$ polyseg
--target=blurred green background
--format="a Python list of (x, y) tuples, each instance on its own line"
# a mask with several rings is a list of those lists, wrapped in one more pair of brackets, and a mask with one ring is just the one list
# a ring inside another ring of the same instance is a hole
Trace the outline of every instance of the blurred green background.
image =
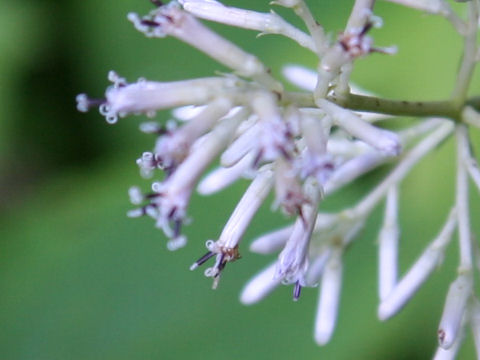
[[(195, 221), (185, 229), (190, 241), (187, 247), (171, 254), (166, 248), (165, 240), (149, 219), (126, 219), (128, 204), (127, 189), (135, 183), (147, 188), (149, 183), (139, 177), (135, 159), (153, 146), (154, 139), (136, 130), (143, 117), (129, 117), (110, 127), (98, 113), (77, 114), (74, 97), (81, 92), (100, 97), (107, 85), (106, 75), (111, 68), (131, 80), (142, 77), (161, 81), (206, 76), (225, 69), (198, 52), (172, 39), (148, 39), (133, 29), (125, 17), (130, 10), (144, 14), (152, 7), (147, 0), (69, 0), (1, 1), (0, 7), (0, 359), (10, 360), (97, 359), (270, 359), (316, 359), (430, 359), (436, 346), (436, 331), (449, 281), (455, 277), (456, 247), (453, 243), (444, 264), (400, 314), (384, 324), (376, 320), (376, 235), (382, 209), (378, 210), (347, 255), (339, 321), (333, 340), (325, 348), (314, 345), (312, 332), (318, 289), (305, 289), (298, 304), (291, 301), (291, 287), (282, 287), (260, 304), (246, 308), (238, 303), (238, 295), (246, 280), (272, 259), (244, 252), (242, 260), (228, 267), (216, 292), (201, 271), (190, 272), (187, 267), (205, 251), (205, 239), (216, 238), (247, 183), (242, 183), (211, 198), (194, 197), (189, 211)], [(462, 42), (445, 21), (380, 1), (375, 12), (384, 18), (384, 28), (372, 32), (378, 46), (399, 45), (398, 56), (375, 55), (357, 62), (353, 79), (363, 87), (389, 97), (428, 100), (446, 98), (453, 85)], [(454, 146), (450, 140), (418, 166), (402, 185), (402, 213), (401, 268), (403, 272), (436, 233), (453, 199)], [(255, 33), (212, 24), (214, 28), (258, 56), (278, 75), (283, 63), (296, 63), (314, 67), (316, 58), (288, 40), (269, 35), (255, 40)], [(335, 34), (344, 26), (352, 1), (309, 1), (325, 28)], [(380, 179), (382, 171), (369, 176), (323, 205), (332, 208), (352, 202)], [(270, 213), (267, 203), (252, 224), (245, 240), (284, 223), (284, 217)], [(266, 11), (267, 1), (239, 0), (224, 3)], [(472, 224), (478, 233), (479, 195), (472, 187)], [(474, 359), (473, 344), (469, 333), (459, 359)], [(480, 82), (475, 78), (472, 93), (479, 93)], [(298, 24), (298, 20), (281, 9), (277, 10)], [(480, 143), (477, 131), (473, 142)], [(169, 119), (165, 112), (158, 119)]]

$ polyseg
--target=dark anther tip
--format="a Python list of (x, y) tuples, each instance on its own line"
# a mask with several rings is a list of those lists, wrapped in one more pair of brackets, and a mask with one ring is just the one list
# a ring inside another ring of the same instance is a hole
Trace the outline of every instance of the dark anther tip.
[(152, 20), (144, 19), (142, 21), (141, 19), (141, 24), (144, 25), (152, 27), (158, 27), (159, 25), (158, 23)]
[(298, 301), (299, 298), (301, 294), (301, 290), (302, 286), (301, 286), (299, 281), (296, 281), (294, 288), (293, 299), (294, 301)]
[(165, 4), (162, 1), (158, 0), (151, 0), (151, 3), (156, 6), (159, 7), (163, 6)]
[(198, 267), (199, 266), (203, 264), (207, 261), (212, 257), (216, 255), (216, 253), (209, 251), (207, 253), (198, 259), (195, 263)]

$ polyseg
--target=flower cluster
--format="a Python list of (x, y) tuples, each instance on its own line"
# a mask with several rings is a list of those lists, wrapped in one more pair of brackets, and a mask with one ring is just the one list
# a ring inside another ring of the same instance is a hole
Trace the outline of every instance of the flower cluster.
[[(372, 212), (384, 200), (386, 204), (383, 224), (378, 237), (379, 275), (379, 318), (383, 320), (395, 315), (408, 301), (441, 261), (456, 228), (460, 252), (459, 276), (450, 286), (438, 332), (440, 346), (436, 355), (438, 359), (454, 357), (467, 326), (471, 325), (480, 357), (480, 304), (473, 291), (474, 246), (470, 227), (468, 195), (468, 175), (480, 189), (480, 171), (471, 150), (467, 127), (480, 124), (475, 102), (465, 98), (477, 55), (478, 0), (467, 3), (468, 18), (463, 20), (442, 0), (409, 1), (401, 0), (391, 1), (445, 17), (465, 39), (465, 52), (452, 98), (444, 102), (414, 103), (377, 98), (355, 87), (349, 80), (355, 59), (374, 53), (395, 54), (395, 48), (380, 48), (374, 46), (368, 30), (382, 23), (373, 13), (374, 0), (356, 0), (345, 30), (334, 40), (326, 35), (303, 0), (276, 0), (273, 4), (290, 8), (304, 21), (308, 33), (296, 28), (274, 12), (263, 13), (226, 6), (215, 0), (178, 0), (165, 4), (153, 0), (156, 7), (148, 16), (127, 15), (134, 27), (149, 37), (173, 36), (203, 52), (231, 70), (231, 74), (171, 82), (157, 82), (143, 79), (130, 83), (112, 71), (108, 77), (112, 83), (102, 99), (92, 99), (83, 94), (76, 98), (80, 112), (97, 105), (110, 124), (130, 114), (144, 114), (153, 118), (157, 110), (173, 108), (173, 119), (163, 124), (152, 122), (142, 124), (141, 131), (158, 135), (153, 151), (143, 153), (137, 162), (143, 177), (151, 177), (162, 171), (164, 175), (152, 183), (151, 192), (145, 193), (135, 186), (129, 192), (131, 202), (139, 207), (129, 212), (130, 217), (149, 215), (168, 238), (167, 246), (171, 251), (184, 246), (187, 241), (181, 230), (188, 220), (187, 208), (194, 189), (205, 195), (215, 193), (241, 178), (251, 179), (251, 183), (238, 203), (218, 238), (206, 242), (207, 252), (191, 266), (192, 271), (212, 259), (213, 263), (205, 272), (216, 287), (227, 264), (239, 259), (242, 239), (252, 219), (269, 194), (274, 193), (274, 206), (293, 219), (293, 224), (255, 239), (250, 246), (251, 251), (262, 254), (279, 253), (277, 260), (249, 281), (241, 295), (241, 302), (251, 304), (262, 299), (280, 284), (293, 284), (293, 300), (299, 299), (302, 287), (319, 287), (320, 291), (315, 327), (315, 339), (319, 345), (329, 342), (335, 327), (342, 282), (342, 256)], [(407, 273), (400, 279), (397, 272), (399, 234), (398, 217), (399, 185), (417, 163), (450, 136), (455, 136), (458, 145), (456, 199), (443, 227)], [(286, 91), (283, 85), (259, 59), (208, 28), (198, 19), (205, 19), (270, 34), (283, 35), (312, 51), (319, 59), (316, 71), (292, 65), (285, 66), (283, 77), (304, 91), (295, 93)], [(322, 199), (387, 162), (395, 163), (388, 175), (358, 202), (336, 213), (320, 211)], [(383, 129), (377, 122), (400, 114), (419, 116), (423, 121), (397, 131)], [(205, 172), (219, 157), (221, 166), (204, 177)]]

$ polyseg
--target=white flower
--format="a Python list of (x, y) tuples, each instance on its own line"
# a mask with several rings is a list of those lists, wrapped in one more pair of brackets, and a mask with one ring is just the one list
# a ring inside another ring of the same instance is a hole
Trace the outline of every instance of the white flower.
[(305, 275), (308, 269), (308, 252), (311, 236), (315, 225), (317, 209), (320, 199), (320, 192), (318, 184), (313, 180), (307, 179), (304, 188), (304, 195), (307, 201), (301, 208), (301, 211), (295, 223), (289, 238), (286, 243), (284, 248), (279, 255), (276, 273), (276, 277), (282, 279), (286, 283), (291, 283), (295, 284), (294, 293), (294, 300), (299, 299), (301, 287), (307, 286)]
[(398, 190), (396, 186), (393, 186), (388, 192), (386, 201), (384, 221), (381, 229), (379, 233), (379, 237), (378, 241), (379, 247), (379, 273), (379, 297), (381, 301), (385, 299), (396, 285), (397, 279), (398, 243), (399, 239), (398, 208)]
[(222, 116), (226, 115), (232, 106), (231, 102), (228, 98), (219, 97), (208, 104), (204, 109), (191, 119), (183, 126), (176, 131), (168, 132), (164, 135), (158, 138), (155, 148), (155, 154), (162, 167), (171, 171), (177, 167), (189, 154), (191, 148), (195, 141), (203, 135), (211, 130), (215, 124)]
[(267, 267), (250, 280), (246, 285), (241, 293), (240, 300), (243, 304), (248, 305), (254, 304), (262, 299), (266, 296), (278, 286), (281, 282), (280, 278), (275, 277), (277, 270), (277, 262), (274, 262)]
[(210, 173), (203, 179), (202, 179), (197, 188), (198, 192), (203, 195), (209, 195), (222, 190), (230, 185), (241, 177), (250, 178), (250, 179), (254, 177), (253, 163), (255, 156), (253, 152), (250, 152), (241, 159), (235, 164), (229, 167), (219, 167)]
[(105, 99), (98, 100), (90, 99), (84, 94), (77, 96), (77, 108), (81, 111), (87, 111), (90, 107), (99, 105), (101, 114), (104, 115), (109, 123), (115, 123), (119, 117), (123, 117), (129, 114), (135, 114), (144, 113), (150, 116), (154, 116), (156, 110), (191, 104), (201, 104), (207, 102), (224, 89), (232, 86), (232, 80), (225, 78), (210, 78), (170, 82), (154, 82), (141, 79), (134, 83), (128, 84), (123, 78), (119, 78), (112, 70), (109, 74), (109, 79), (115, 84), (108, 88), (105, 95)]
[(260, 169), (258, 174), (252, 182), (235, 209), (225, 226), (217, 242), (209, 240), (206, 245), (208, 252), (193, 264), (190, 269), (193, 270), (210, 258), (216, 255), (216, 260), (214, 266), (205, 270), (205, 276), (214, 278), (213, 288), (216, 288), (222, 271), (227, 263), (235, 260), (239, 258), (239, 254), (238, 249), (240, 240), (247, 229), (253, 217), (269, 193), (273, 182), (273, 172), (268, 165), (266, 168)]
[(200, 50), (220, 63), (235, 71), (240, 75), (255, 78), (259, 81), (276, 90), (281, 91), (282, 89), (280, 84), (272, 79), (268, 73), (267, 68), (259, 61), (257, 57), (246, 52), (237, 46), (206, 27), (198, 21), (195, 17), (181, 9), (177, 2), (173, 1), (167, 5), (159, 7), (151, 12), (150, 16), (140, 18), (136, 13), (129, 13), (128, 18), (138, 30), (144, 33), (149, 37), (164, 37), (168, 35), (173, 36)]
[(394, 286), (389, 293), (381, 298), (381, 302), (378, 311), (378, 315), (381, 320), (385, 320), (397, 313), (415, 293), (436, 267), (440, 264), (443, 259), (446, 247), (451, 241), (453, 232), (456, 226), (456, 211), (452, 210), (439, 235), (431, 242), (418, 259), (410, 268), (406, 275), (397, 283)]
[(200, 18), (218, 22), (229, 25), (259, 31), (263, 34), (280, 34), (292, 39), (302, 46), (314, 51), (315, 47), (313, 40), (309, 35), (296, 28), (272, 11), (271, 13), (262, 13), (250, 10), (241, 9), (232, 7), (228, 7), (217, 1), (209, 0), (178, 0), (184, 10)]
[[(230, 140), (239, 124), (244, 118), (246, 113), (242, 111), (230, 117), (225, 118), (217, 125), (212, 130), (206, 137), (199, 139), (200, 143), (197, 149), (184, 158), (179, 166), (175, 168), (163, 182), (155, 182), (152, 186), (153, 193), (149, 198), (150, 203), (146, 208), (152, 207), (156, 210), (155, 217), (157, 221), (157, 226), (163, 229), (167, 237), (179, 240), (181, 223), (186, 219), (186, 212), (190, 197), (195, 186), (202, 174), (210, 164), (219, 154)], [(184, 243), (184, 241), (178, 242), (177, 243)], [(162, 156), (161, 152), (158, 156)]]
[(472, 295), (473, 280), (471, 274), (461, 274), (450, 286), (447, 296), (443, 314), (439, 325), (438, 336), (440, 346), (445, 349), (449, 349), (457, 339), (461, 325), (462, 319), (466, 310), (468, 298)]

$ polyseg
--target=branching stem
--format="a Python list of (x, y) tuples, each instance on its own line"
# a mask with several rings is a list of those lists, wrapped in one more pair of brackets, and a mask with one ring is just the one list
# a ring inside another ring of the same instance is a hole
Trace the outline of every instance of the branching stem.
[[(327, 100), (335, 103), (345, 108), (357, 111), (369, 112), (399, 116), (426, 117), (438, 117), (447, 118), (457, 122), (461, 122), (462, 109), (466, 106), (470, 106), (478, 111), (480, 108), (480, 97), (472, 97), (459, 104), (456, 100), (424, 101), (395, 100), (377, 97), (352, 94), (347, 94), (342, 96), (334, 95), (327, 96)], [(304, 93), (286, 92), (282, 98), (283, 102), (295, 104), (301, 107), (316, 107), (312, 94)]]

